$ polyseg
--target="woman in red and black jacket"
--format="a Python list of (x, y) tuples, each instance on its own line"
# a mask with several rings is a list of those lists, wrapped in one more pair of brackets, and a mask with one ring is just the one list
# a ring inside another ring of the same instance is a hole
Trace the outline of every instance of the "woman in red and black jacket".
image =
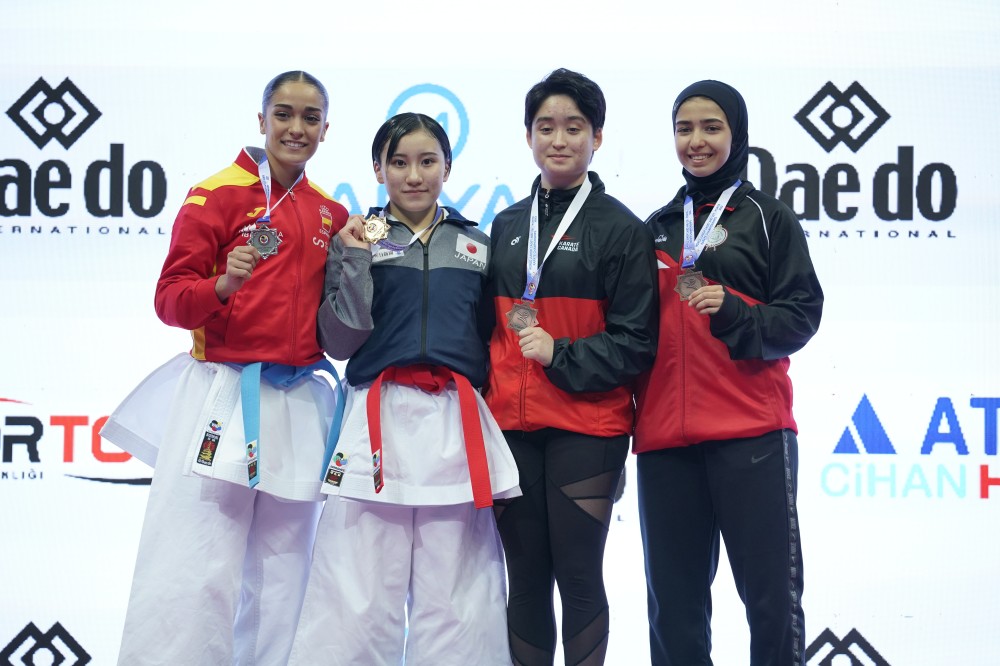
[(563, 649), (567, 664), (603, 663), (607, 647), (609, 615), (603, 580), (603, 556), (613, 500), (627, 454), (633, 423), (632, 380), (651, 365), (655, 349), (656, 329), (655, 263), (650, 235), (639, 219), (609, 194), (597, 174), (587, 169), (601, 143), (606, 104), (599, 86), (580, 74), (560, 68), (527, 93), (525, 108), (527, 140), (541, 173), (532, 186), (532, 195), (500, 213), (492, 224), (492, 285), (497, 321), (490, 343), (490, 371), (486, 400), (502, 429), (517, 463), (523, 497), (497, 503), (498, 526), (504, 545), (509, 577), (508, 626), (514, 663), (550, 663), (556, 646), (552, 586), (557, 581), (561, 597)]
[(748, 129), (746, 104), (734, 87), (715, 81), (701, 81), (684, 89), (672, 109), (676, 149), (686, 183), (673, 200), (646, 220), (655, 240), (660, 298), (659, 351), (652, 371), (639, 382), (635, 439), (640, 515), (646, 564), (652, 664), (711, 664), (711, 585), (718, 562), (721, 533), (746, 611), (751, 633), (751, 666), (804, 664), (804, 633), (802, 561), (796, 505), (797, 447), (788, 356), (805, 345), (818, 328), (824, 299), (800, 224), (791, 209), (740, 179), (748, 163)]

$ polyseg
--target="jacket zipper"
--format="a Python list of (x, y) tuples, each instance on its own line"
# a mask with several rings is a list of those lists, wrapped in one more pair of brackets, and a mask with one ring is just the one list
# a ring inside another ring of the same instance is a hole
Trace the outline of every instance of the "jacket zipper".
[(426, 359), (427, 339), (428, 306), (429, 290), (429, 250), (430, 238), (426, 244), (422, 243), (423, 259), (423, 289), (421, 315), (421, 341), (420, 354), (422, 359)]
[[(687, 379), (686, 358), (686, 337), (684, 308), (687, 307), (687, 303), (682, 303), (678, 311), (679, 349), (678, 355), (680, 366), (680, 387), (681, 391), (679, 423), (680, 423), (680, 433), (682, 441), (687, 441), (686, 428)], [(683, 256), (678, 259), (678, 275), (680, 274)]]
[[(296, 274), (296, 278), (292, 287), (291, 333), (290, 337), (289, 358), (290, 362), (295, 360), (295, 356), (294, 352), (297, 347), (297, 303), (301, 284), (302, 274), (305, 264), (304, 258), (305, 244), (301, 242), (297, 253), (298, 257), (298, 265), (299, 269)], [(300, 239), (305, 239), (305, 228), (297, 205), (297, 201), (295, 196), (290, 188), (288, 192), (299, 228), (300, 234)]]
[(527, 380), (528, 360), (524, 358), (522, 354), (521, 364), (520, 401), (519, 399), (521, 430), (527, 430), (526, 415), (525, 407), (527, 400)]

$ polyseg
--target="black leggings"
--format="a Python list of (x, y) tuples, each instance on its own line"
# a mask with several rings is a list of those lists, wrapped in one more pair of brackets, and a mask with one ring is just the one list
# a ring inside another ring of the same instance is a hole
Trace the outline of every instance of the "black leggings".
[(628, 436), (597, 437), (553, 429), (529, 432), (504, 431), (518, 467), (522, 497), (496, 503), (497, 523), (504, 547), (509, 580), (508, 625), (513, 662), (519, 666), (537, 666), (553, 664), (556, 634), (552, 584), (558, 584), (561, 599), (563, 648), (566, 664), (603, 664), (607, 648), (609, 622), (608, 605), (603, 576), (603, 558), (614, 497), (628, 453)]

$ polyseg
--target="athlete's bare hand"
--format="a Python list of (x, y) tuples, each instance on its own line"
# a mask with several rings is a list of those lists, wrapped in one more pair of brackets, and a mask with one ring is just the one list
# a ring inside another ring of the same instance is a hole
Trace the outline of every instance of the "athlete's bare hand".
[(221, 302), (226, 302), (230, 296), (241, 288), (251, 277), (257, 264), (261, 260), (261, 256), (257, 249), (249, 245), (237, 245), (227, 256), (226, 272), (216, 281), (215, 290)]
[(524, 358), (537, 361), (543, 366), (547, 367), (551, 366), (554, 349), (554, 342), (552, 337), (543, 329), (537, 326), (532, 326), (523, 329), (518, 333), (520, 349)]
[(721, 285), (708, 285), (695, 290), (688, 301), (688, 305), (695, 308), (700, 314), (711, 315), (718, 312), (725, 297), (725, 291)]
[(364, 230), (365, 224), (363, 216), (355, 214), (350, 216), (344, 226), (338, 233), (339, 238), (345, 247), (354, 247), (364, 249), (370, 249), (370, 244), (364, 240)]

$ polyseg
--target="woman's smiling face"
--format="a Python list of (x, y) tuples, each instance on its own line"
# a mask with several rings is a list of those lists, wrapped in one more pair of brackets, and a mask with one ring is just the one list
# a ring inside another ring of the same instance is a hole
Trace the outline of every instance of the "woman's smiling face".
[(732, 146), (732, 132), (725, 113), (717, 103), (705, 97), (691, 97), (683, 102), (677, 112), (674, 123), (675, 145), (678, 158), (684, 169), (693, 176), (704, 177), (714, 174), (726, 163), (729, 158)]

